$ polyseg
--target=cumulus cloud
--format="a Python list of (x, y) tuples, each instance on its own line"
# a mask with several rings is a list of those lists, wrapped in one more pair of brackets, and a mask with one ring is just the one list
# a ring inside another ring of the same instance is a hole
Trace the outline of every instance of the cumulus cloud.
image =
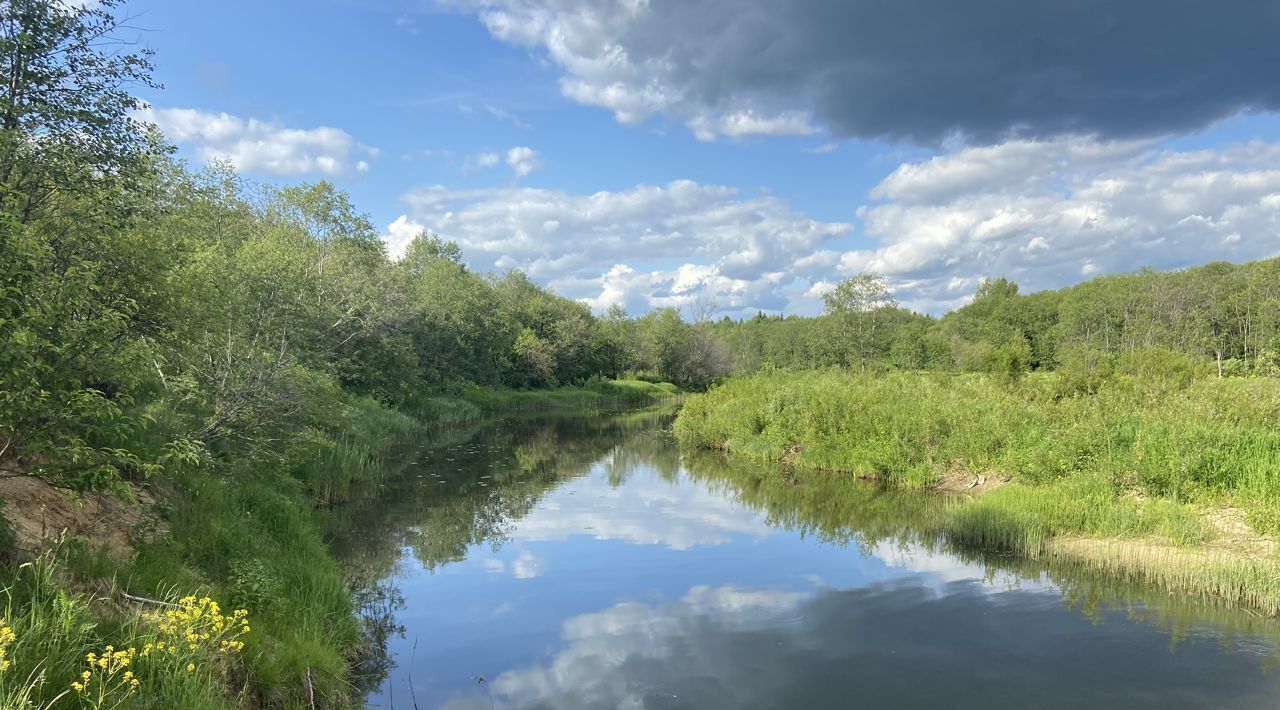
[(915, 307), (935, 312), (965, 302), (983, 276), (1008, 276), (1030, 290), (1064, 286), (1098, 274), (1131, 271), (1140, 267), (1179, 268), (1219, 259), (1238, 261), (1264, 258), (1280, 252), (1280, 144), (1255, 142), (1211, 150), (1180, 152), (1163, 150), (1145, 142), (1066, 138), (1049, 141), (1011, 141), (996, 146), (967, 148), (922, 162), (903, 164), (872, 190), (871, 196), (884, 201), (862, 207), (858, 212), (864, 234), (879, 241), (878, 248), (844, 252), (839, 258), (841, 275), (872, 269), (888, 275), (900, 300)]
[(494, 37), (537, 50), (562, 70), (561, 92), (574, 101), (611, 110), (620, 122), (637, 123), (658, 115), (687, 124), (698, 137), (807, 134), (820, 124), (835, 135), (906, 139), (935, 145), (956, 132), (981, 143), (997, 142), (1012, 136), (1035, 137), (1075, 134), (1129, 137), (1190, 131), (1245, 110), (1280, 110), (1280, 86), (1273, 79), (1280, 62), (1280, 15), (1269, 2), (1188, 0), (1172, 11), (1163, 0), (1035, 2), (923, 0), (828, 2), (769, 0), (747, 4), (731, 0), (438, 0), (441, 4), (476, 13)]
[(407, 217), (403, 215), (388, 225), (387, 232), (382, 238), (386, 242), (389, 256), (394, 259), (398, 259), (404, 256), (408, 245), (414, 237), (426, 230), (423, 225), (412, 221)]
[[(964, 148), (898, 166), (870, 191), (852, 223), (812, 220), (777, 196), (744, 196), (731, 188), (686, 181), (588, 195), (514, 187), (463, 191), (431, 186), (404, 195), (410, 210), (389, 228), (390, 236), (423, 226), (459, 242), (478, 269), (522, 269), (539, 281), (598, 308), (621, 305), (634, 313), (665, 306), (683, 307), (709, 295), (727, 312), (741, 314), (759, 310), (813, 313), (821, 308), (821, 294), (842, 278), (867, 269), (884, 273), (901, 303), (934, 314), (966, 303), (984, 276), (1007, 276), (1027, 290), (1062, 287), (1099, 274), (1133, 271), (1141, 267), (1180, 268), (1219, 259), (1239, 261), (1269, 257), (1280, 251), (1280, 143), (1253, 142), (1200, 151), (1172, 151), (1153, 141), (1068, 137), (1049, 140), (1014, 139), (997, 145)], [(849, 249), (852, 238), (866, 246)]]
[(517, 177), (523, 177), (541, 168), (544, 164), (540, 155), (535, 149), (524, 146), (517, 146), (508, 150), (505, 155), (505, 162), (510, 167)]
[(491, 151), (484, 151), (467, 156), (462, 163), (461, 170), (465, 172), (473, 172), (493, 167), (504, 162), (512, 171), (517, 178), (524, 177), (542, 168), (544, 164), (541, 156), (535, 149), (525, 146), (515, 146), (502, 153)]
[(527, 550), (521, 550), (514, 560), (507, 561), (495, 558), (490, 558), (482, 561), (481, 566), (487, 572), (493, 574), (502, 574), (509, 572), (515, 579), (529, 579), (538, 577), (546, 570), (548, 562), (546, 558), (537, 555)]
[(369, 162), (363, 158), (377, 157), (377, 149), (360, 143), (348, 133), (338, 128), (324, 127), (305, 129), (289, 128), (277, 122), (243, 118), (223, 112), (218, 113), (186, 108), (157, 108), (147, 107), (136, 113), (139, 120), (156, 125), (168, 140), (180, 145), (191, 146), (204, 161), (227, 160), (238, 170), (276, 176), (318, 174), (330, 176), (369, 171)]
[(881, 540), (871, 547), (871, 554), (891, 567), (907, 571), (924, 586), (932, 586), (936, 589), (945, 589), (946, 584), (958, 582), (972, 582), (975, 590), (990, 594), (1013, 589), (1053, 593), (1059, 589), (1046, 578), (1024, 578), (1003, 570), (994, 570), (974, 562), (967, 562), (953, 555), (931, 550), (916, 542)]
[(684, 479), (677, 486), (646, 467), (627, 468), (627, 486), (619, 488), (611, 483), (607, 464), (596, 465), (591, 475), (548, 495), (538, 507), (515, 525), (510, 538), (522, 543), (565, 539), (577, 535), (587, 535), (600, 540), (618, 540), (634, 544), (661, 545), (676, 550), (729, 543), (737, 536), (762, 539), (776, 532), (759, 514), (702, 485)]
[[(510, 707), (523, 707), (549, 701), (557, 707), (603, 707), (646, 708), (655, 696), (654, 691), (630, 676), (638, 660), (672, 672), (681, 662), (694, 663), (697, 670), (706, 671), (727, 661), (724, 635), (774, 630), (779, 618), (793, 617), (807, 594), (783, 590), (696, 586), (681, 598), (657, 607), (629, 601), (601, 610), (568, 618), (563, 624), (562, 635), (567, 647), (554, 656), (549, 666), (535, 666), (509, 670), (491, 680), (492, 693)], [(713, 656), (689, 656), (680, 652), (682, 639), (701, 636), (699, 650)], [(458, 699), (444, 705), (451, 708), (475, 707), (471, 701)]]
[(422, 225), (460, 244), (476, 268), (502, 270), (516, 268), (572, 297), (581, 298), (600, 308), (621, 304), (634, 312), (662, 306), (685, 306), (701, 296), (713, 296), (723, 307), (781, 309), (787, 305), (786, 287), (803, 278), (818, 264), (807, 257), (824, 245), (849, 233), (851, 224), (813, 220), (774, 196), (742, 197), (732, 188), (684, 180), (658, 186), (638, 186), (627, 190), (580, 195), (558, 190), (511, 187), (474, 190), (453, 190), (438, 186), (411, 191), (403, 197), (411, 212), (396, 223)]
[[(1122, 708), (1152, 705), (1151, 686), (1214, 708), (1266, 706), (1276, 694), (1276, 680), (1259, 672), (1226, 691), (1211, 682), (1241, 661), (1211, 640), (1181, 644), (1171, 653), (1169, 633), (1158, 624), (1135, 623), (1120, 610), (1086, 614), (1063, 603), (1058, 593), (1005, 587), (992, 590), (968, 578), (936, 586), (923, 585), (914, 577), (853, 588), (781, 589), (696, 585), (680, 598), (651, 603), (630, 600), (566, 619), (561, 626), (560, 643), (523, 665), (487, 675), (487, 687), (460, 689), (439, 705), (455, 710), (501, 707), (609, 708), (866, 707), (936, 707), (940, 698), (957, 699), (956, 707), (987, 707), (992, 697), (1010, 697), (1030, 706), (1052, 705), (1058, 699), (1079, 695), (1080, 673), (1063, 673), (1063, 667), (1093, 669), (1119, 678), (1142, 677), (1150, 682), (1109, 686), (1107, 701)], [(903, 673), (929, 668), (928, 682), (904, 682)], [(1241, 647), (1258, 642), (1247, 637)]]

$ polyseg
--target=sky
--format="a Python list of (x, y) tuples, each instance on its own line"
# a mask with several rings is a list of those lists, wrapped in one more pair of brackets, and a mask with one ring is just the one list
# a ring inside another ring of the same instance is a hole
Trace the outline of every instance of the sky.
[(618, 304), (634, 315), (659, 307), (712, 303), (725, 315), (820, 313), (823, 293), (845, 277), (869, 271), (884, 275), (900, 304), (935, 315), (966, 303), (984, 277), (1008, 276), (1026, 293), (1144, 267), (1181, 268), (1216, 260), (1243, 261), (1280, 255), (1280, 4), (1272, 0), (847, 0), (221, 0), (214, 2), (127, 0), (122, 10), (143, 46), (154, 49), (159, 90), (143, 92), (141, 117), (156, 124), (192, 165), (223, 159), (254, 180), (279, 184), (327, 180), (345, 190), (381, 231), (393, 257), (422, 229), (459, 243), (471, 268), (482, 272), (521, 269), (537, 282), (601, 310)]

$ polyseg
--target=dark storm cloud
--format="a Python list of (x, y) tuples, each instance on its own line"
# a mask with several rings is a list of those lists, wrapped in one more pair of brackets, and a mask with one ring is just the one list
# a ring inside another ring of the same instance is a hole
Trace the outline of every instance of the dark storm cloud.
[(873, 137), (935, 143), (957, 132), (978, 143), (1010, 137), (1092, 133), (1105, 137), (1127, 137), (1189, 131), (1241, 111), (1280, 110), (1280, 3), (1275, 0), (776, 0), (669, 0), (598, 2), (583, 0), (503, 0), (482, 3), (482, 16), (498, 37), (543, 47), (565, 70), (564, 91), (576, 100), (613, 109), (622, 120), (637, 121), (659, 113), (685, 122), (705, 136), (798, 133), (797, 112), (839, 136)]

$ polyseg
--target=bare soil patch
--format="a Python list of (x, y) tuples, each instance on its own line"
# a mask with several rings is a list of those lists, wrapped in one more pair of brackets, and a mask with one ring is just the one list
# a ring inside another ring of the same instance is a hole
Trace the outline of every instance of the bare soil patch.
[(26, 476), (0, 478), (0, 510), (13, 537), (14, 545), (21, 554), (34, 555), (49, 547), (63, 534), (86, 537), (93, 545), (104, 546), (114, 556), (125, 558), (132, 556), (134, 540), (153, 534), (162, 527), (152, 508), (154, 501), (149, 494), (136, 488), (123, 495), (100, 493), (79, 494), (55, 488), (37, 478)]
[(977, 495), (988, 492), (1009, 483), (1011, 479), (1006, 475), (991, 472), (983, 473), (974, 473), (957, 465), (940, 476), (934, 487), (935, 492), (969, 494)]

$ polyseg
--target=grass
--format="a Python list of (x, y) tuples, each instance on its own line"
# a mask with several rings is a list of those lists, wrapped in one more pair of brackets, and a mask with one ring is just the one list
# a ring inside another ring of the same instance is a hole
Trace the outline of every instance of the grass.
[(236, 687), (242, 688), (241, 640), (253, 637), (247, 612), (222, 611), (210, 600), (168, 598), (169, 607), (122, 605), (112, 602), (113, 593), (93, 595), (68, 591), (53, 551), (17, 568), (0, 594), (0, 706), (3, 710), (62, 707), (224, 709), (238, 706)]
[[(311, 698), (326, 707), (343, 707), (357, 703), (347, 678), (352, 656), (365, 643), (348, 580), (321, 535), (317, 512), (345, 501), (361, 487), (374, 485), (389, 472), (387, 461), (396, 444), (423, 429), (419, 421), (364, 398), (337, 402), (328, 427), (308, 429), (282, 442), (274, 457), (231, 457), (169, 472), (153, 489), (164, 517), (162, 534), (136, 541), (133, 555), (122, 559), (94, 546), (91, 541), (72, 541), (62, 558), (65, 577), (53, 585), (63, 589), (115, 587), (136, 595), (159, 597), (174, 589), (190, 590), (254, 612), (254, 633), (247, 637), (241, 666), (232, 695), (244, 696), (243, 706), (310, 707)], [(44, 663), (66, 669), (66, 662), (55, 654)], [(206, 707), (183, 701), (155, 707)]]
[(482, 411), (557, 409), (572, 408), (598, 408), (623, 404), (641, 405), (676, 399), (681, 393), (675, 385), (668, 383), (656, 383), (639, 380), (614, 380), (594, 379), (581, 386), (542, 390), (516, 390), (473, 387), (462, 395), (463, 400), (469, 402)]
[[(1280, 571), (1273, 545), (1261, 535), (1280, 531), (1280, 412), (1280, 379), (1204, 379), (1179, 382), (1119, 375), (1087, 393), (1071, 389), (1061, 377), (1046, 374), (1015, 383), (980, 375), (820, 372), (798, 374), (773, 372), (732, 380), (706, 394), (689, 397), (674, 427), (682, 445), (722, 450), (745, 459), (789, 463), (789, 470), (850, 473), (904, 488), (928, 488), (948, 478), (990, 476), (1011, 482), (953, 507), (933, 521), (935, 531), (958, 543), (1030, 556), (1061, 555), (1085, 560), (1115, 574), (1127, 575), (1182, 592), (1223, 598), (1280, 613)], [(1241, 510), (1248, 524), (1243, 532), (1214, 525), (1214, 513), (1223, 510)]]

